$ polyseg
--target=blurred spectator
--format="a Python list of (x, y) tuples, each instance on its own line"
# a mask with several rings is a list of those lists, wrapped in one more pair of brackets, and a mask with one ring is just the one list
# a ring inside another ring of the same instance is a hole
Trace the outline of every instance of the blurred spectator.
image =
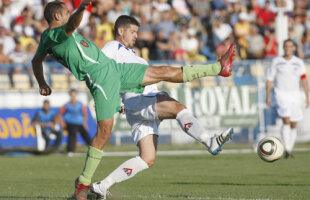
[(3, 74), (4, 72), (4, 68), (1, 67), (2, 64), (6, 64), (9, 63), (9, 58), (8, 56), (4, 54), (3, 49), (4, 49), (2, 44), (0, 44), (0, 74)]
[(192, 3), (192, 8), (193, 14), (197, 15), (201, 17), (209, 17), (211, 8), (210, 1), (208, 0), (193, 0)]
[(187, 52), (189, 59), (190, 62), (204, 62), (206, 61), (206, 57), (204, 56), (199, 54), (199, 41), (196, 36), (196, 31), (193, 29), (189, 28), (186, 33), (186, 34), (182, 36), (181, 41), (181, 48), (185, 50)]
[(31, 87), (33, 86), (32, 75), (32, 69), (30, 64), (30, 60), (28, 60), (28, 57), (26, 53), (22, 48), (21, 44), (17, 41), (16, 44), (14, 51), (9, 54), (10, 63), (14, 64), (12, 65), (14, 66), (10, 67), (8, 75), (10, 75), (9, 76), (11, 87), (14, 87), (14, 82), (13, 78), (14, 74), (19, 74), (25, 71), (29, 78), (29, 82)]
[(104, 45), (108, 42), (106, 39), (106, 31), (102, 31), (101, 33), (102, 34), (98, 36), (100, 37), (97, 37), (92, 41), (100, 48), (98, 49), (102, 49)]
[(232, 5), (232, 9), (230, 13), (230, 21), (229, 21), (232, 26), (236, 26), (235, 25), (239, 20), (239, 16), (242, 10), (242, 8), (241, 10), (242, 6), (240, 2), (236, 2)]
[(258, 25), (261, 26), (267, 26), (270, 20), (275, 20), (276, 15), (270, 8), (270, 1), (267, 0), (265, 3), (265, 5), (263, 9), (261, 9), (257, 16)]
[(87, 107), (77, 100), (77, 97), (78, 93), (76, 89), (71, 89), (69, 92), (70, 98), (69, 102), (63, 106), (61, 107), (59, 112), (58, 117), (62, 116), (62, 120), (64, 121), (66, 125), (66, 129), (68, 130), (68, 137), (67, 150), (68, 156), (72, 156), (73, 153), (76, 152), (76, 141), (77, 133), (80, 133), (86, 144), (87, 145), (89, 145), (91, 141), (90, 142), (90, 137), (87, 131), (87, 118), (88, 120), (87, 111)]
[(161, 13), (161, 19), (158, 23), (155, 28), (156, 31), (163, 30), (164, 32), (164, 38), (167, 39), (168, 39), (170, 34), (174, 31), (176, 30), (176, 26), (175, 25), (171, 19), (170, 14), (168, 11), (165, 11)]
[(250, 24), (247, 20), (247, 13), (243, 12), (239, 14), (239, 21), (235, 24), (234, 29), (234, 33), (237, 40), (237, 43), (239, 46), (240, 55), (241, 59), (246, 59), (247, 57), (246, 50), (248, 47), (248, 43), (246, 39), (248, 36), (250, 32)]
[(142, 14), (141, 16), (141, 20), (140, 25), (138, 32), (138, 37), (135, 46), (136, 54), (141, 57), (148, 61), (149, 60), (155, 60), (156, 58), (155, 36), (155, 35), (153, 31), (152, 26), (148, 23), (146, 15)]
[(180, 16), (184, 17), (189, 18), (191, 14), (188, 7), (187, 8), (186, 1), (184, 0), (172, 0), (172, 6), (177, 12)]
[(156, 0), (152, 1), (152, 4), (156, 9), (157, 10), (160, 12), (166, 12), (170, 10), (171, 8), (171, 7), (167, 2), (166, 0)]
[(103, 30), (104, 31), (106, 32), (105, 37), (106, 41), (110, 41), (113, 40), (114, 36), (113, 38), (113, 31), (112, 24), (110, 24), (107, 20), (107, 19), (106, 15), (102, 15), (100, 18), (100, 25), (99, 23), (96, 27), (97, 31), (97, 36), (99, 39), (101, 35), (102, 35)]
[(297, 43), (299, 43), (302, 38), (305, 31), (305, 27), (302, 23), (302, 17), (299, 15), (295, 16), (294, 15), (293, 21), (294, 19), (293, 24), (293, 28), (292, 26), (294, 36), (292, 37), (296, 38)]
[(265, 50), (264, 57), (268, 59), (271, 58), (273, 58), (277, 56), (277, 42), (274, 29), (272, 29), (266, 28), (264, 31), (264, 38)]
[(112, 24), (114, 24), (117, 18), (122, 15), (127, 14), (123, 12), (121, 5), (118, 1), (116, 1), (113, 9), (107, 12), (107, 21)]
[(171, 40), (166, 39), (165, 37), (165, 33), (163, 29), (159, 29), (157, 33), (156, 43), (157, 55), (157, 59), (162, 60), (172, 60), (173, 56), (172, 55), (172, 47)]
[(304, 59), (308, 59), (309, 61), (310, 57), (310, 29), (309, 29), (305, 32), (304, 37), (302, 41), (299, 45), (300, 45), (300, 50), (298, 52), (299, 57), (303, 58)]
[(250, 59), (261, 59), (263, 58), (265, 45), (264, 44), (264, 39), (258, 32), (258, 28), (255, 26), (257, 25), (251, 25), (250, 32), (249, 36), (246, 37), (248, 45), (247, 52), (247, 58)]
[(15, 49), (15, 42), (13, 38), (6, 33), (10, 31), (9, 30), (7, 31), (4, 27), (0, 27), (0, 44), (3, 44), (3, 49), (4, 47), (3, 51), (5, 55), (7, 55)]
[(214, 47), (215, 46), (216, 46), (220, 43), (225, 39), (229, 37), (230, 34), (232, 34), (232, 29), (230, 25), (225, 23), (223, 23), (223, 19), (220, 17), (216, 17), (214, 20), (212, 28), (213, 34)]
[(187, 53), (184, 49), (181, 48), (180, 35), (179, 31), (174, 31), (171, 35), (170, 39), (172, 44), (172, 50), (173, 58), (176, 62), (177, 61), (188, 63), (189, 61), (189, 59)]
[(56, 114), (53, 110), (50, 109), (50, 104), (49, 100), (44, 100), (43, 104), (43, 108), (38, 111), (37, 112), (33, 120), (33, 123), (36, 128), (37, 134), (37, 135), (41, 135), (37, 132), (40, 131), (45, 141), (45, 150), (49, 150), (48, 148), (50, 145), (50, 140), (54, 138), (56, 139), (50, 150), (53, 151), (58, 151), (61, 142), (62, 136), (62, 132), (59, 124), (57, 123)]

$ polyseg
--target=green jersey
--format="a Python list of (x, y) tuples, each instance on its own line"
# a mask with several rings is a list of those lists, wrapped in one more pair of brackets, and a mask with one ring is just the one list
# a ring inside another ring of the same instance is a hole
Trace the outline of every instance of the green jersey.
[(104, 54), (96, 45), (79, 34), (74, 31), (69, 38), (66, 34), (65, 29), (66, 25), (62, 25), (64, 26), (57, 27), (52, 30), (48, 29), (43, 32), (41, 36), (41, 40), (39, 46), (37, 50), (37, 54), (44, 55), (49, 54), (60, 63), (62, 64), (70, 70), (78, 80), (85, 80), (86, 74), (89, 73), (95, 72), (110, 64), (115, 65), (115, 61), (105, 56)]

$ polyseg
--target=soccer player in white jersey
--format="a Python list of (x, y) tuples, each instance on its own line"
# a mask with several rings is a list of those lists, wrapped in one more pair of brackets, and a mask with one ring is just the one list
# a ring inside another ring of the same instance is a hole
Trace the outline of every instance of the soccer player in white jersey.
[[(172, 98), (166, 93), (158, 90), (156, 84), (146, 86), (143, 93), (122, 93), (121, 96), (124, 106), (127, 120), (131, 126), (133, 139), (139, 149), (139, 156), (130, 159), (124, 162), (103, 180), (99, 182), (92, 184), (92, 191), (101, 197), (101, 199), (105, 199), (108, 189), (115, 183), (121, 182), (133, 177), (139, 172), (153, 166), (156, 156), (156, 152), (158, 141), (158, 127), (161, 121), (165, 119), (176, 119), (183, 131), (207, 147), (207, 149), (211, 154), (216, 155), (223, 144), (230, 139), (233, 132), (232, 128), (227, 129), (218, 136), (214, 136), (204, 129), (198, 120), (187, 110), (185, 106)], [(116, 40), (107, 43), (102, 50), (107, 56), (113, 59), (118, 63), (134, 63), (149, 64), (142, 58), (137, 56), (133, 49), (137, 36), (139, 24), (135, 18), (123, 15), (118, 18), (115, 23), (114, 33)]]
[(273, 59), (271, 66), (268, 70), (266, 90), (266, 102), (269, 107), (271, 104), (270, 91), (271, 93), (272, 84), (274, 81), (274, 86), (275, 96), (277, 107), (277, 111), (279, 115), (283, 121), (283, 126), (281, 132), (282, 139), (285, 149), (285, 158), (293, 158), (292, 154), (291, 154), (296, 140), (297, 134), (296, 128), (297, 122), (303, 118), (301, 97), (300, 88), (300, 81), (302, 85), (305, 93), (306, 104), (306, 108), (310, 106), (309, 95), (309, 90), (304, 63), (301, 59), (296, 57), (294, 53), (296, 50), (296, 46), (293, 40), (289, 39), (284, 41), (284, 56), (277, 57)]

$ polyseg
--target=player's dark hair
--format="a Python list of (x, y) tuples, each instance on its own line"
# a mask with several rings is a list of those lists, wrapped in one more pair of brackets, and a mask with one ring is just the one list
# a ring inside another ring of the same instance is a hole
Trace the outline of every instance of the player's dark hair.
[(283, 44), (283, 48), (284, 46), (287, 42), (292, 42), (296, 48), (297, 44), (296, 46), (295, 41), (289, 38), (289, 39), (284, 40)]
[(135, 25), (139, 27), (140, 25), (139, 23), (134, 17), (126, 15), (120, 15), (122, 16), (118, 17), (115, 23), (114, 28), (114, 38), (115, 36), (115, 39), (118, 34), (118, 29), (122, 27), (123, 28), (127, 28), (131, 25)]
[(64, 2), (62, 2), (57, 0), (55, 1), (49, 2), (46, 6), (44, 10), (44, 17), (48, 23), (49, 25), (50, 23), (53, 19), (54, 15), (55, 14), (57, 13), (62, 14), (62, 9), (63, 9), (62, 5), (64, 5)]

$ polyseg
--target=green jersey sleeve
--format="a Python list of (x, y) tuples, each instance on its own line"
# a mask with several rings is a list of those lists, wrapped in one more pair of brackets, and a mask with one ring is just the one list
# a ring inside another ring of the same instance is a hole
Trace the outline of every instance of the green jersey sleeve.
[(42, 33), (39, 45), (37, 50), (37, 54), (44, 55), (48, 54), (47, 49), (61, 43), (67, 39), (68, 39), (68, 35), (67, 37), (65, 30), (66, 30), (66, 25), (62, 25), (64, 26), (57, 27), (51, 30), (48, 29)]

